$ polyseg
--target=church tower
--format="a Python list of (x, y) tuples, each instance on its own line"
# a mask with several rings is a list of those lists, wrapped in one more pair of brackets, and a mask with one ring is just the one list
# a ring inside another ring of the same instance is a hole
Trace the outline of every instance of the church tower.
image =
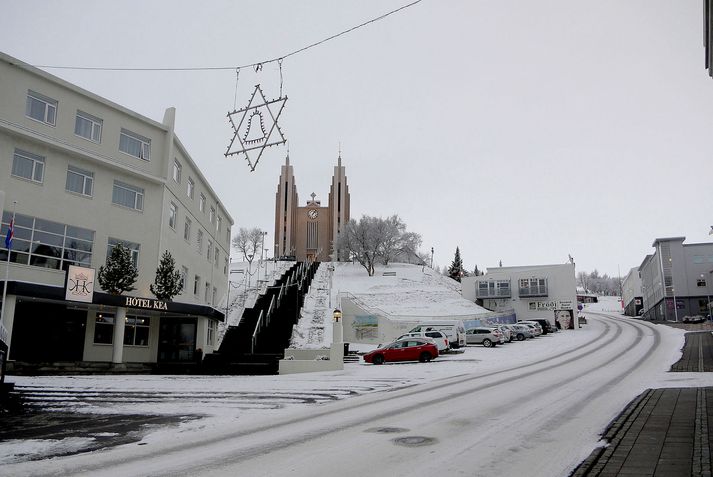
[(275, 257), (294, 256), (297, 261), (320, 261), (343, 260), (348, 258), (337, 256), (334, 249), (340, 234), (349, 218), (349, 193), (345, 169), (342, 165), (340, 152), (333, 174), (327, 206), (322, 206), (314, 191), (304, 206), (299, 206), (293, 168), (290, 164), (288, 156), (282, 168), (276, 195), (275, 222)]
[(340, 256), (336, 248), (339, 237), (343, 228), (350, 218), (349, 213), (350, 208), (349, 203), (350, 198), (344, 165), (342, 167), (341, 150), (338, 157), (338, 164), (334, 167), (334, 171), (329, 196), (329, 212), (331, 220), (331, 232), (330, 236), (331, 244), (331, 249), (330, 253), (334, 261), (339, 261), (348, 259), (349, 258)]
[(288, 152), (286, 159), (285, 165), (281, 166), (281, 173), (276, 195), (275, 226), (275, 257), (287, 256), (291, 256), (295, 255), (295, 228), (298, 197), (295, 181), (293, 168), (290, 164)]

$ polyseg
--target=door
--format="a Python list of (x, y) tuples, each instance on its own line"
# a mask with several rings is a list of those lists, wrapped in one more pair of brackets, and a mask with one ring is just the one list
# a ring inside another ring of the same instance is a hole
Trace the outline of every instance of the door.
[(178, 319), (162, 318), (159, 330), (159, 335), (158, 362), (188, 362), (193, 361), (196, 349), (197, 318), (184, 318)]

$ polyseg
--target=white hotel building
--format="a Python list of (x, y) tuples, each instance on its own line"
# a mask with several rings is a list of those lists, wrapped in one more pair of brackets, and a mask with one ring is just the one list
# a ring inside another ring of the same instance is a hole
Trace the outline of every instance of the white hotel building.
[[(232, 218), (174, 132), (175, 108), (169, 108), (159, 123), (4, 54), (0, 53), (0, 190), (3, 194), (0, 252), (0, 280), (8, 276), (4, 325), (11, 369), (12, 361), (27, 363), (69, 361), (146, 364), (191, 361), (199, 348), (206, 354), (215, 348), (217, 323), (225, 318), (218, 308), (226, 293)], [(90, 303), (65, 300), (66, 271), (71, 264), (98, 271), (117, 242), (129, 246), (139, 273), (136, 289), (119, 297), (103, 293), (96, 281)], [(162, 254), (168, 249), (184, 279), (184, 290), (170, 302), (158, 302), (149, 290)], [(16, 213), (15, 236), (9, 259), (4, 239), (14, 209)], [(115, 314), (123, 308), (126, 314), (123, 338), (114, 323)]]

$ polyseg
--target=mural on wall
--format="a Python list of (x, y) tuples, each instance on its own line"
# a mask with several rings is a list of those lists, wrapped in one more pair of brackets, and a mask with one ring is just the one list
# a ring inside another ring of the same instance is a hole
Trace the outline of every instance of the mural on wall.
[(378, 318), (373, 315), (356, 315), (352, 321), (351, 325), (354, 331), (354, 333), (357, 339), (378, 339)]

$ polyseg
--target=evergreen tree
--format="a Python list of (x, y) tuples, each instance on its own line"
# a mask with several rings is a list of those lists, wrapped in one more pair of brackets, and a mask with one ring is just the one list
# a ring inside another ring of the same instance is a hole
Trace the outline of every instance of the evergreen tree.
[(118, 295), (124, 292), (135, 290), (133, 285), (136, 281), (138, 276), (138, 272), (132, 261), (130, 250), (119, 243), (112, 248), (111, 254), (105, 265), (100, 266), (98, 277), (98, 282), (102, 289), (111, 294)]
[(181, 278), (179, 271), (175, 269), (175, 261), (170, 253), (167, 249), (163, 254), (161, 260), (157, 269), (154, 283), (150, 285), (150, 291), (160, 300), (170, 300), (182, 291), (184, 285)]
[(455, 252), (455, 256), (453, 261), (448, 269), (448, 276), (453, 279), (459, 282), (461, 281), (461, 277), (464, 275), (464, 271), (459, 249), (459, 247), (457, 247)]
[(482, 273), (479, 269), (476, 263), (474, 270), (473, 269), (473, 274), (474, 276), (478, 276), (482, 275)]

